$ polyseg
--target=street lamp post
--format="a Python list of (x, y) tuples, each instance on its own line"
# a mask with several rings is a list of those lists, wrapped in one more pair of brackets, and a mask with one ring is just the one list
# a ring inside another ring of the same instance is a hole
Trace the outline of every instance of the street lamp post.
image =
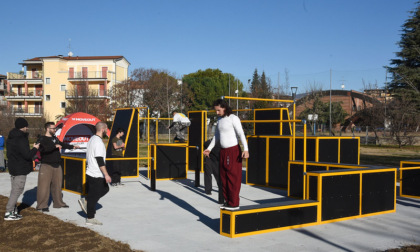
[(177, 82), (178, 85), (181, 85), (181, 104), (180, 109), (182, 114), (182, 109), (183, 105), (182, 107), (183, 99), (182, 87), (183, 81), (180, 79), (178, 79)]
[[(293, 104), (293, 120), (297, 119), (296, 118), (295, 114), (296, 112), (296, 96), (298, 88), (299, 87), (291, 87), (292, 96)], [(293, 123), (294, 125), (296, 124), (294, 123)]]
[[(296, 118), (296, 95), (298, 87), (291, 87), (292, 96), (293, 102), (293, 120), (297, 119)], [(292, 160), (295, 160), (295, 156), (296, 138), (296, 123), (297, 122), (293, 121), (293, 143)], [(304, 129), (306, 129), (305, 127), (304, 125)], [(304, 147), (306, 148), (305, 145)]]

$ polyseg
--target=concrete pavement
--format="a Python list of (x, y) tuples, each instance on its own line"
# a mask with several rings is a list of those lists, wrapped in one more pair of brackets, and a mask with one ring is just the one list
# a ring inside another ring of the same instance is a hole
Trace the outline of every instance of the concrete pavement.
[[(157, 181), (157, 191), (153, 192), (149, 190), (150, 181), (142, 175), (138, 178), (123, 179), (124, 187), (110, 188), (110, 192), (99, 201), (101, 207), (97, 211), (96, 218), (102, 222), (104, 226), (91, 226), (87, 227), (107, 237), (127, 243), (134, 249), (149, 251), (378, 251), (410, 244), (420, 244), (420, 199), (397, 198), (397, 213), (386, 214), (303, 228), (275, 232), (232, 239), (219, 235), (220, 211), (217, 202), (217, 185), (213, 180), (213, 195), (205, 195), (203, 185), (203, 174), (201, 174), (201, 188), (194, 187), (194, 173), (190, 172), (187, 179), (167, 181)], [(285, 191), (270, 188), (254, 187), (242, 184), (241, 195), (241, 205), (251, 205), (279, 201), (285, 195)], [(64, 201), (71, 207), (67, 209), (54, 209), (51, 204), (49, 214), (71, 223), (85, 227), (85, 216), (78, 205), (77, 201), (80, 196), (64, 191)], [(34, 172), (28, 176), (24, 195), (18, 200), (36, 208), (36, 188), (38, 172)], [(0, 194), (8, 197), (10, 192), (10, 176), (6, 173), (0, 173)], [(145, 170), (141, 170), (141, 174), (145, 174)]]

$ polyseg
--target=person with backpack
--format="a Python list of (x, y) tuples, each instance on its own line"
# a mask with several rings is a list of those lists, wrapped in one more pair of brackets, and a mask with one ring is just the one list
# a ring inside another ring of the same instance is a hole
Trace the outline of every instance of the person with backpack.
[(47, 122), (44, 127), (46, 131), (45, 135), (40, 137), (39, 141), (40, 143), (41, 165), (38, 176), (37, 201), (37, 205), (36, 209), (43, 212), (49, 212), (48, 203), (51, 192), (53, 202), (53, 208), (68, 208), (69, 206), (63, 201), (62, 188), (63, 173), (61, 165), (61, 149), (76, 149), (80, 146), (67, 144), (60, 141), (58, 139), (55, 135), (56, 128), (54, 122)]

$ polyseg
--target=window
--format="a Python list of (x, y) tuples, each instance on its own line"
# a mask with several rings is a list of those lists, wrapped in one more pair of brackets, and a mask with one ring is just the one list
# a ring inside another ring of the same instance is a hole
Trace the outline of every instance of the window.
[(66, 102), (61, 102), (61, 108), (66, 108)]
[(60, 89), (62, 91), (66, 91), (66, 85), (65, 84), (61, 84)]
[(50, 78), (46, 78), (46, 84), (50, 84)]
[(46, 99), (45, 97), (46, 101), (50, 101), (50, 95), (46, 95)]

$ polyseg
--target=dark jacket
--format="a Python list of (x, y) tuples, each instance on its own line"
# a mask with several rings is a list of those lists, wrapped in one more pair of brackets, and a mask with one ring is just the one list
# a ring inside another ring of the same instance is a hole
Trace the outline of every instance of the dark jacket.
[(58, 138), (54, 136), (52, 137), (45, 136), (41, 136), (40, 139), (40, 143), (41, 163), (43, 163), (48, 164), (52, 166), (58, 168), (61, 162), (61, 158), (60, 149), (56, 148), (56, 144), (57, 144), (61, 145), (63, 149), (73, 149), (74, 147), (73, 145), (67, 144), (62, 142), (58, 140)]
[(18, 129), (15, 128), (10, 131), (8, 138), (6, 142), (9, 172), (11, 176), (25, 175), (29, 174), (33, 169), (33, 165), (32, 160), (38, 149), (34, 148), (30, 149), (29, 144), (28, 138), (28, 134)]

